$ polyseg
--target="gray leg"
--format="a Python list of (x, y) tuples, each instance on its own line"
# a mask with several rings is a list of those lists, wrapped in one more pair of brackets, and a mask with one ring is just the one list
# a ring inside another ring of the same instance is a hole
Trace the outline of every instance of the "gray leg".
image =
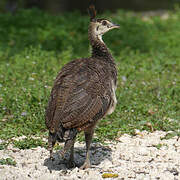
[(74, 141), (70, 149), (70, 156), (68, 164), (68, 168), (72, 168), (76, 166), (76, 165), (74, 161), (74, 148), (75, 138)]
[(61, 152), (60, 150), (60, 153), (63, 158), (65, 154), (69, 149), (71, 149), (70, 160), (72, 159), (73, 161), (74, 156), (73, 158), (74, 147), (75, 139), (77, 134), (77, 130), (76, 129), (72, 129), (72, 130), (67, 131), (66, 135), (67, 133), (67, 136), (65, 142), (64, 148)]
[(84, 164), (79, 168), (81, 169), (85, 169), (90, 168), (91, 165), (90, 160), (90, 151), (89, 153), (90, 149), (90, 144), (91, 144), (94, 131), (95, 130), (91, 130), (86, 132), (85, 133), (86, 148), (86, 158)]

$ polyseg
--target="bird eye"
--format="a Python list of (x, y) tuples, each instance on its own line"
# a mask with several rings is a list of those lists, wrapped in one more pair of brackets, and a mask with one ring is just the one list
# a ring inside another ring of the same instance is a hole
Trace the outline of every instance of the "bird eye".
[(108, 24), (107, 23), (106, 21), (102, 21), (102, 25), (104, 26)]

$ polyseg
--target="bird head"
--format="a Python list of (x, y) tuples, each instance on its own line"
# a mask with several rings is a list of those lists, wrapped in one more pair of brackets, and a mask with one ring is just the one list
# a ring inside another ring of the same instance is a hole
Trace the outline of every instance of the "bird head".
[(90, 21), (90, 25), (94, 34), (97, 36), (102, 37), (102, 35), (109, 31), (113, 29), (121, 27), (119, 25), (115, 24), (110, 21), (106, 19), (96, 19), (96, 11), (94, 6), (92, 4), (89, 8)]
[(115, 24), (110, 21), (106, 19), (95, 19), (95, 21), (91, 21), (91, 23), (94, 29), (95, 34), (98, 35), (102, 35), (109, 31), (113, 29), (121, 27), (119, 25)]

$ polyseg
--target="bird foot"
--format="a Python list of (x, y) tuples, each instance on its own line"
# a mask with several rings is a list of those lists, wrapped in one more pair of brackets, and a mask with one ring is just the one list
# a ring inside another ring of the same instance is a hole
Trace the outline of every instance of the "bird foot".
[(85, 161), (84, 164), (79, 168), (82, 170), (84, 170), (91, 167), (91, 166), (90, 162)]
[(69, 162), (68, 160), (67, 167), (68, 168), (75, 168), (77, 165), (75, 162), (70, 160)]
[(52, 149), (48, 150), (50, 151), (50, 158), (53, 162), (55, 158), (54, 159)]
[(53, 161), (56, 159), (51, 155), (50, 156), (50, 160)]
[(62, 149), (59, 153), (60, 157), (63, 159), (65, 159), (65, 151), (63, 150)]

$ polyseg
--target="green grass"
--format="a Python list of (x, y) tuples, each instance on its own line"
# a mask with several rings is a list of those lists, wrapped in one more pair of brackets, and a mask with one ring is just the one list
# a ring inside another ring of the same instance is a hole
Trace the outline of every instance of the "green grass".
[[(145, 130), (149, 130), (146, 124), (150, 123), (154, 130), (172, 131), (176, 134), (180, 128), (180, 10), (174, 12), (170, 12), (170, 17), (166, 20), (161, 20), (160, 17), (154, 17), (147, 21), (142, 21), (141, 18), (130, 13), (119, 11), (114, 14), (105, 14), (100, 17), (110, 17), (116, 23), (121, 25), (121, 29), (111, 31), (104, 36), (104, 40), (114, 55), (118, 68), (118, 82), (117, 95), (118, 103), (115, 112), (99, 122), (96, 129), (96, 134), (95, 141), (102, 141), (106, 139), (116, 139), (116, 137), (124, 133), (134, 134), (134, 129)], [(30, 137), (31, 135), (40, 136), (47, 136), (47, 132), (44, 121), (44, 110), (47, 104), (51, 88), (55, 77), (64, 64), (75, 58), (90, 56), (87, 35), (87, 31), (89, 20), (87, 16), (83, 16), (77, 12), (54, 16), (45, 13), (35, 9), (32, 10), (22, 10), (13, 16), (9, 14), (0, 14), (0, 95), (0, 139), (10, 139), (10, 138), (24, 135)], [(28, 147), (32, 147), (30, 142)], [(81, 135), (78, 139), (82, 139)]]
[(13, 141), (14, 147), (21, 149), (29, 149), (38, 147), (39, 146), (48, 148), (47, 147), (47, 143), (43, 141), (40, 139), (36, 139), (28, 137), (29, 138), (26, 138), (21, 140), (15, 141), (17, 140)]
[(168, 147), (168, 145), (167, 144), (163, 144), (160, 143), (152, 146), (155, 147), (159, 150), (160, 149), (162, 149), (160, 148), (164, 146)]
[(15, 161), (11, 158), (5, 158), (7, 159), (3, 158), (1, 159), (0, 160), (0, 165), (7, 165), (16, 166), (16, 161)]
[(8, 145), (8, 143), (2, 142), (4, 143), (0, 143), (0, 150), (6, 149)]

